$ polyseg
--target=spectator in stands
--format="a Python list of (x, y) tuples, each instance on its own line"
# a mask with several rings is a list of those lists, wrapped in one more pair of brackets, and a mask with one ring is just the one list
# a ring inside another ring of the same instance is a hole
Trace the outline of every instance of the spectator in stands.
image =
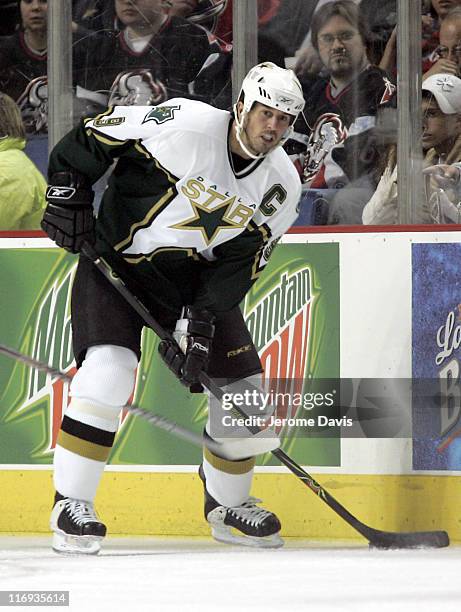
[[(460, 222), (459, 215), (453, 200), (458, 204), (459, 194), (452, 193), (448, 179), (445, 183), (445, 189), (440, 189), (445, 173), (451, 179), (451, 172), (446, 169), (448, 165), (461, 161), (461, 79), (452, 75), (439, 74), (428, 77), (423, 83), (423, 98), (422, 102), (423, 120), (422, 147), (425, 156), (424, 163), (427, 169), (426, 198), (414, 222), (423, 223)], [(395, 148), (375, 192), (363, 211), (363, 224), (388, 224), (397, 223), (398, 211), (397, 170)], [(434, 166), (441, 165), (440, 171), (436, 171)]]
[[(330, 78), (319, 78), (305, 90), (306, 105), (305, 117), (310, 130), (307, 134), (308, 140), (302, 172), (303, 182), (314, 188), (340, 188), (361, 177), (363, 166), (360, 162), (362, 153), (360, 139), (354, 139), (356, 149), (347, 146), (348, 135), (357, 136), (374, 125), (377, 110), (393, 104), (395, 87), (383, 71), (369, 63), (367, 56), (367, 29), (355, 3), (350, 0), (339, 0), (324, 5), (321, 11), (316, 12), (311, 25), (312, 41)], [(305, 123), (299, 120), (295, 126), (300, 142), (304, 136), (298, 132), (306, 131)]]
[(47, 101), (48, 97), (47, 88), (47, 0), (20, 0), (21, 28), (11, 36), (2, 38), (0, 44), (0, 89), (13, 98), (20, 107), (27, 134), (42, 134), (47, 132)]
[(167, 12), (170, 3), (166, 0), (114, 0), (117, 19), (124, 26), (121, 31), (108, 30), (99, 31), (79, 42), (75, 48), (76, 66), (74, 79), (79, 88), (78, 96), (84, 90), (105, 93), (108, 105), (158, 104), (171, 97), (180, 96), (189, 97), (189, 86), (197, 76), (203, 66), (219, 49), (212, 44), (205, 30), (178, 17), (168, 17)]
[(461, 6), (457, 6), (448, 12), (441, 24), (440, 29), (440, 44), (437, 49), (435, 54), (436, 60), (432, 67), (425, 73), (424, 78), (435, 74), (444, 73), (461, 76)]
[[(313, 14), (322, 10), (324, 5), (332, 1), (330, 0), (308, 0), (304, 2), (304, 12), (303, 19), (307, 27), (307, 33), (301, 45), (296, 52), (296, 61), (294, 69), (298, 76), (305, 79), (316, 77), (325, 68), (318, 54), (318, 50), (312, 45), (312, 34), (309, 28)], [(356, 4), (360, 4), (360, 0), (353, 0)]]
[(432, 66), (439, 58), (437, 52), (437, 48), (439, 44), (440, 32), (441, 27), (444, 21), (450, 12), (458, 7), (461, 7), (461, 0), (430, 0), (428, 16), (432, 17), (433, 21), (432, 26), (432, 36), (430, 36), (431, 26), (425, 28), (423, 23), (423, 65), (422, 69), (425, 76), (432, 76), (428, 72)]
[(0, 92), (0, 230), (21, 230), (40, 229), (40, 223), (46, 203), (45, 199), (46, 183), (45, 179), (32, 162), (24, 153), (25, 143), (25, 132), (19, 109), (11, 97)]
[(47, 71), (47, 0), (20, 0), (18, 4), (21, 18), (21, 26), (13, 35), (0, 39), (0, 90), (5, 92), (16, 101), (20, 109), (27, 137), (26, 152), (43, 173), (47, 173), (48, 153), (48, 94)]
[[(441, 26), (449, 11), (458, 6), (461, 6), (461, 0), (431, 0), (429, 7), (429, 11), (425, 12), (422, 17), (422, 71), (425, 76), (429, 76), (434, 73), (429, 72), (434, 63), (439, 59), (436, 50), (439, 44), (439, 31)], [(382, 58), (379, 64), (380, 67), (391, 74), (395, 74), (396, 70), (397, 40), (397, 28), (395, 27), (387, 44)]]

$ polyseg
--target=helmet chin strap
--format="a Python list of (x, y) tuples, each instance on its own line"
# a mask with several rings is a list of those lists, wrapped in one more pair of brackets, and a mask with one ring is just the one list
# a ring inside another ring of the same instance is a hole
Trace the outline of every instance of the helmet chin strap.
[(244, 143), (242, 137), (242, 132), (246, 131), (243, 126), (246, 115), (247, 114), (245, 110), (242, 110), (239, 120), (239, 115), (237, 107), (237, 103), (234, 106), (234, 111), (236, 126), (236, 138), (238, 143), (243, 150), (250, 158), (255, 159), (260, 159), (266, 155), (260, 154), (256, 154), (252, 153)]

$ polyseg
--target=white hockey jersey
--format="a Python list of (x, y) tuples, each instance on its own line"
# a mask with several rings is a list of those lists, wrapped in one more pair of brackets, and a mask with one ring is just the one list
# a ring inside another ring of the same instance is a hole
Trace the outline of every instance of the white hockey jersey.
[[(241, 288), (231, 302), (242, 298), (266, 262), (274, 244), (296, 219), (301, 187), (298, 175), (285, 152), (279, 147), (262, 159), (253, 161), (239, 172), (235, 171), (228, 143), (232, 120), (231, 114), (200, 102), (177, 98), (155, 107), (114, 107), (69, 133), (55, 148), (50, 158), (50, 174), (71, 168), (88, 177), (91, 182), (96, 181), (117, 157), (118, 162), (110, 178), (97, 219), (97, 236), (135, 271), (140, 264), (145, 274), (149, 266), (158, 267), (169, 256), (177, 259), (179, 254), (199, 262), (213, 264), (223, 279), (227, 276)], [(220, 302), (218, 309), (225, 309), (231, 305)], [(205, 282), (210, 282), (210, 266)]]

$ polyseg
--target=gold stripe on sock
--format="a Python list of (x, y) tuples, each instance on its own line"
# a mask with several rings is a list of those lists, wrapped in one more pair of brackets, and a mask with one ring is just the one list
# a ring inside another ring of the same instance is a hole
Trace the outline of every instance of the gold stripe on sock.
[(247, 459), (234, 461), (228, 460), (213, 454), (206, 446), (204, 449), (204, 457), (215, 469), (230, 474), (238, 475), (247, 473), (254, 468), (256, 460), (253, 456)]
[(98, 461), (106, 462), (109, 456), (111, 449), (111, 447), (104, 446), (87, 441), (60, 430), (57, 440), (57, 444), (69, 451), (84, 457)]

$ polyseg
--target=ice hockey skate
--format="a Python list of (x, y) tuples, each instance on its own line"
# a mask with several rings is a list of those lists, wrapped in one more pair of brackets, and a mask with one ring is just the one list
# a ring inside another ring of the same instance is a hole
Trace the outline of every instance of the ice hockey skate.
[(261, 548), (280, 548), (284, 543), (279, 534), (281, 527), (280, 521), (275, 514), (256, 505), (262, 501), (251, 496), (240, 505), (235, 507), (228, 507), (220, 505), (208, 492), (206, 486), (206, 481), (202, 466), (199, 467), (199, 475), (204, 485), (205, 501), (205, 506), (204, 510), (205, 518), (211, 527), (212, 535), (218, 542)]
[(52, 547), (57, 553), (76, 554), (97, 554), (100, 549), (102, 540), (106, 534), (106, 526), (100, 522), (92, 504), (85, 501), (64, 497), (56, 492), (55, 502), (50, 519), (50, 528), (54, 533)]

